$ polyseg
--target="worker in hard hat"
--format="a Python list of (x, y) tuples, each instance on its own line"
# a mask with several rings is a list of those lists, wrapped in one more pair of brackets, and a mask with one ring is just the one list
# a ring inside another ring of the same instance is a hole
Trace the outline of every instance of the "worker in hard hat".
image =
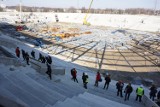
[(143, 85), (139, 85), (141, 86), (137, 88), (136, 91), (137, 96), (136, 97), (136, 102), (139, 98), (139, 102), (141, 102), (141, 99), (144, 94), (144, 92)]

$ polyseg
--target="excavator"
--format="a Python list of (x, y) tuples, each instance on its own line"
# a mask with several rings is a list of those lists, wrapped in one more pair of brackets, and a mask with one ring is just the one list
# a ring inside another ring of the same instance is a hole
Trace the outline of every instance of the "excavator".
[(88, 14), (90, 11), (93, 1), (94, 0), (91, 0), (91, 2), (89, 6), (89, 9), (88, 9), (83, 21), (83, 25), (91, 26), (89, 25), (91, 25), (88, 21), (87, 23), (87, 18)]

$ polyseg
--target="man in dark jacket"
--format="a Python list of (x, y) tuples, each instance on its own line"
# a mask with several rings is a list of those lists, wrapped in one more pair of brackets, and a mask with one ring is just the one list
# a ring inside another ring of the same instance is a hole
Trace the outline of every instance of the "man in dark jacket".
[(132, 93), (133, 89), (131, 85), (131, 83), (129, 83), (126, 87), (124, 93), (125, 91), (125, 100), (124, 98), (125, 102), (127, 99), (128, 101), (131, 93)]
[(82, 78), (85, 90), (86, 89), (87, 89), (88, 78), (89, 78), (87, 73), (83, 73)]
[(151, 98), (153, 102), (154, 100), (154, 99), (156, 96), (157, 90), (155, 86), (156, 85), (152, 85), (150, 89), (150, 100)]
[(24, 50), (22, 48), (21, 52), (22, 50), (22, 56), (25, 61), (26, 59), (26, 55)]
[(42, 58), (42, 63), (46, 63), (46, 59), (43, 55)]
[(118, 97), (120, 92), (120, 97), (123, 97), (122, 93), (124, 84), (121, 80), (116, 83), (117, 91), (117, 95)]
[(26, 51), (25, 55), (27, 64), (29, 65), (29, 55)]
[(51, 75), (52, 73), (51, 66), (48, 64), (47, 65), (47, 72), (46, 72), (48, 75), (51, 81), (52, 77)]
[(41, 63), (43, 59), (43, 55), (40, 53), (39, 54), (39, 58), (38, 59)]
[(83, 84), (85, 84), (85, 73), (83, 72), (82, 76)]
[(52, 60), (51, 56), (48, 55), (48, 61), (46, 61), (50, 64), (52, 64)]
[(35, 53), (32, 49), (31, 55), (35, 60)]
[[(109, 86), (110, 81), (111, 83), (110, 74), (108, 74), (105, 78), (105, 82), (103, 90), (104, 88), (105, 90), (105, 86), (107, 90)], [(107, 88), (106, 86), (107, 84)]]
[(160, 99), (160, 90), (157, 94), (157, 99)]
[(71, 74), (72, 78), (71, 78), (73, 81), (73, 75), (75, 68), (72, 68), (71, 70)]

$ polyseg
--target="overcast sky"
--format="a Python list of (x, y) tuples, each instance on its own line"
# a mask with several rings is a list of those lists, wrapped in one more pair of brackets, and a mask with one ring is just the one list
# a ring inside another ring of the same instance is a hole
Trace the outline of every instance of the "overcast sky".
[[(98, 0), (94, 0), (92, 7), (93, 8), (103, 8), (101, 9), (108, 8), (124, 9), (127, 8), (145, 8), (154, 9), (155, 7), (156, 1), (157, 1), (156, 9), (160, 9), (160, 0)], [(31, 6), (48, 7), (60, 7), (67, 8), (72, 6), (77, 8), (86, 7), (88, 8), (89, 4), (91, 0), (22, 0), (22, 4), (27, 6)], [(0, 1), (1, 2), (6, 5), (9, 6), (18, 5), (20, 0), (2, 0), (4, 1)]]

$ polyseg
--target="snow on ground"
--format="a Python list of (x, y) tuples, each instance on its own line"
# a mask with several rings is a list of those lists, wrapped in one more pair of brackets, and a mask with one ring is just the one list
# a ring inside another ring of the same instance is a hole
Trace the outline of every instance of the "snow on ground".
[[(82, 34), (83, 38), (80, 36), (73, 39), (81, 40), (79, 41), (74, 41), (70, 43), (76, 45), (74, 44), (80, 45), (89, 41), (94, 41), (94, 42), (86, 46), (89, 48), (95, 45), (95, 41), (96, 42), (102, 41), (93, 49), (101, 49), (105, 46), (106, 40), (108, 45), (110, 46), (110, 44), (115, 43), (119, 45), (121, 45), (121, 43), (124, 43), (130, 41), (132, 38), (128, 36), (127, 35), (127, 38), (125, 34), (118, 31), (109, 30), (107, 31), (103, 30), (99, 30), (93, 29), (94, 35), (89, 35), (90, 37), (83, 35)], [(138, 23), (140, 23), (140, 27), (136, 26), (136, 30), (141, 30), (156, 31), (159, 29), (159, 25), (157, 26), (156, 24), (156, 29), (148, 29), (151, 27), (155, 26), (155, 23), (151, 23), (153, 24), (149, 26), (148, 25), (149, 22), (146, 22), (151, 20), (150, 17), (146, 16), (133, 16), (125, 15), (127, 17), (131, 17), (131, 18), (123, 20), (124, 16), (120, 18), (123, 18), (121, 19), (117, 19), (117, 15), (115, 15), (105, 16), (106, 20), (110, 20), (107, 23), (107, 25), (105, 25), (106, 23), (102, 23), (100, 19), (99, 20), (99, 15), (92, 15), (94, 16), (94, 20), (91, 16), (91, 19), (88, 21), (93, 21), (93, 25), (97, 25), (102, 24), (100, 25), (108, 26), (110, 25), (108, 24), (113, 24), (109, 26), (116, 27), (122, 28), (123, 27), (129, 26), (134, 23), (130, 22), (133, 20)], [(70, 69), (72, 68), (76, 68), (78, 72), (78, 79), (80, 82), (81, 87), (82, 85), (82, 78), (81, 80), (82, 74), (83, 72), (87, 72), (89, 76), (89, 82), (88, 87), (93, 87), (93, 85), (95, 81), (95, 73), (88, 69), (79, 65), (72, 63), (69, 61), (62, 60), (66, 58), (59, 56), (51, 55), (53, 60), (53, 64), (56, 66), (62, 67), (65, 68), (66, 72), (66, 73), (65, 77), (63, 76), (59, 76), (56, 78), (67, 78), (64, 80), (67, 80), (68, 79), (68, 82), (71, 82), (69, 78), (70, 78)], [(20, 49), (25, 49), (29, 53), (33, 50), (35, 51), (36, 55), (36, 59), (38, 59), (39, 52), (43, 53), (43, 55), (48, 55), (49, 51), (45, 50), (42, 49), (38, 47), (34, 47), (34, 46), (28, 43), (22, 42), (19, 41), (3, 34), (0, 34), (0, 39), (6, 42), (6, 44), (4, 43), (1, 44), (5, 45), (5, 49), (6, 49), (13, 54), (15, 54), (15, 50), (16, 46), (20, 47)], [(78, 22), (80, 23), (80, 19), (83, 15), (81, 13), (79, 17), (77, 13), (77, 16), (72, 14), (59, 14), (57, 15), (61, 18), (59, 19), (62, 20), (66, 22), (71, 22), (69, 21), (75, 22), (73, 21)], [(21, 67), (15, 68), (17, 70), (27, 72), (36, 72), (29, 66), (25, 67)], [(117, 81), (112, 80), (111, 84), (110, 85), (109, 91), (115, 91), (115, 85)], [(11, 66), (6, 67), (6, 65), (0, 64), (0, 67), (3, 72), (4, 72), (8, 71)], [(118, 39), (118, 40), (107, 38), (106, 39), (106, 35), (113, 36), (113, 38), (119, 36), (121, 40)], [(143, 21), (146, 27), (143, 28), (144, 24), (143, 26), (139, 21), (146, 18), (147, 17), (149, 18)], [(133, 85), (134, 89), (134, 91), (132, 94), (135, 98), (135, 90), (138, 86), (137, 85)], [(148, 97), (149, 94), (149, 92), (148, 88), (145, 88), (145, 93)], [(100, 88), (102, 88), (104, 84), (104, 79), (99, 85)], [(151, 16), (156, 19), (154, 20), (157, 21), (159, 24), (159, 19), (157, 19), (156, 15), (155, 17)], [(136, 32), (131, 32), (131, 33), (133, 37), (137, 34), (133, 34)], [(64, 41), (71, 41), (69, 40), (73, 38), (69, 38)], [(54, 16), (51, 15), (52, 18), (48, 18), (48, 20), (51, 20)], [(90, 28), (83, 28), (81, 29), (87, 30)], [(143, 34), (144, 33), (140, 31), (136, 31), (139, 32), (141, 34)], [(135, 27), (131, 27), (131, 29), (135, 29)], [(97, 39), (97, 34), (100, 37), (98, 38)], [(117, 43), (115, 42), (120, 41), (122, 42)], [(59, 49), (59, 51), (62, 51), (62, 49)], [(6, 16), (9, 18), (10, 18), (10, 16)], [(89, 38), (90, 38), (90, 40), (86, 40)], [(83, 58), (85, 59), (86, 57), (84, 56)], [(104, 15), (100, 16), (102, 17)], [(44, 16), (41, 17), (44, 18)], [(62, 15), (63, 17), (63, 18), (61, 17)], [(141, 17), (141, 19), (137, 19), (140, 18)], [(144, 35), (146, 35), (145, 32)], [(107, 18), (110, 17), (109, 19)], [(125, 24), (127, 25), (122, 25)], [(91, 59), (94, 60), (96, 59)]]
[[(51, 54), (53, 61), (53, 65), (56, 66), (62, 67), (65, 68), (66, 73), (65, 78), (69, 78), (71, 77), (70, 72), (70, 71), (72, 68), (76, 68), (78, 72), (78, 76), (77, 77), (80, 82), (81, 84), (82, 82), (82, 78), (81, 80), (82, 74), (83, 72), (87, 72), (89, 76), (89, 82), (88, 86), (92, 88), (95, 81), (95, 77), (96, 73), (86, 68), (76, 64), (63, 60), (63, 57), (52, 55)], [(19, 46), (21, 50), (22, 49), (25, 49), (30, 55), (30, 53), (33, 49), (35, 51), (36, 59), (38, 59), (39, 52), (42, 53), (42, 54), (47, 56), (48, 54), (49, 53), (42, 50), (44, 49), (39, 48), (35, 48), (31, 46), (26, 43), (23, 43), (17, 40), (10, 37), (6, 36), (3, 34), (1, 34), (0, 39), (3, 39), (5, 41), (11, 42), (10, 43), (8, 47), (5, 47), (5, 49), (6, 49), (10, 52), (15, 55), (15, 48), (17, 47), (11, 48), (9, 46)], [(13, 67), (17, 70), (20, 70), (28, 72), (28, 71), (30, 72), (34, 72), (32, 68), (31, 69), (29, 65), (28, 67), (21, 67), (17, 68)], [(9, 68), (4, 66), (4, 65), (0, 64), (2, 65), (0, 65), (2, 69), (0, 69), (4, 72), (6, 72), (10, 67), (9, 65)], [(112, 80), (111, 85), (109, 86), (113, 87), (111, 89), (115, 88), (115, 85), (117, 81)], [(148, 97), (149, 94), (147, 93), (149, 92), (148, 88), (145, 88), (145, 93)], [(139, 86), (137, 85), (133, 85), (134, 89), (134, 95), (135, 93), (135, 89)], [(104, 83), (104, 79), (102, 83), (100, 83), (100, 87), (103, 87)], [(61, 77), (60, 75), (60, 78), (64, 78), (63, 76)], [(127, 85), (127, 84), (128, 83), (124, 84)], [(21, 58), (22, 60), (22, 55)], [(69, 79), (68, 81), (70, 81)]]
[[(107, 14), (89, 14), (88, 17), (88, 22), (92, 23), (91, 24), (91, 25), (106, 26), (121, 28), (134, 29), (134, 30), (149, 31), (153, 32), (160, 31), (160, 16), (156, 16), (140, 15), (125, 15)], [(55, 23), (55, 15), (57, 15), (61, 23), (62, 22), (76, 23), (80, 23), (82, 24), (85, 14), (81, 13), (34, 13), (34, 16), (30, 17), (34, 20), (32, 21), (41, 21), (52, 22), (54, 21)], [(12, 19), (12, 23), (14, 19), (14, 18), (18, 16), (18, 13), (8, 13), (4, 14), (4, 12), (2, 13), (0, 13), (0, 16), (4, 17), (4, 16), (10, 19)], [(31, 13), (22, 13), (23, 16), (29, 15)], [(27, 20), (28, 17), (25, 17), (22, 19)], [(2, 19), (5, 20), (7, 19)]]

